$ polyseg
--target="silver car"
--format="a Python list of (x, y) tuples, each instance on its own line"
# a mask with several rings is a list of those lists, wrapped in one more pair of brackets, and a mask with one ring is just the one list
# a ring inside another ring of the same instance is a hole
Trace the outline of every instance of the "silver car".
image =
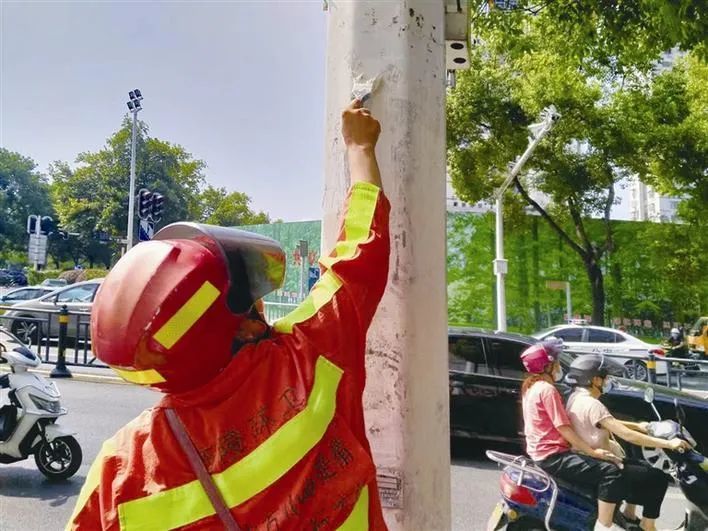
[[(40, 336), (58, 337), (59, 333), (59, 321), (56, 313), (65, 305), (70, 313), (67, 331), (67, 337), (78, 338), (88, 337), (88, 328), (86, 324), (89, 322), (92, 305), (97, 290), (104, 279), (95, 279), (73, 284), (36, 299), (17, 304), (3, 316), (3, 327), (9, 328), (11, 332), (25, 342), (36, 342)], [(50, 324), (47, 332), (47, 318)], [(26, 320), (22, 318), (27, 318), (35, 320)]]
[(12, 306), (25, 301), (38, 298), (53, 292), (58, 288), (44, 285), (40, 285), (38, 286), (30, 286), (13, 289), (0, 296), (0, 306)]

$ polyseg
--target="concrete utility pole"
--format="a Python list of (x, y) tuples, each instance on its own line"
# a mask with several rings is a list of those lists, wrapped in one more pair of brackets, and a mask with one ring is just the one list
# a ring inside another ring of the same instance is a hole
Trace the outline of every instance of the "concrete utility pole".
[(366, 104), (381, 122), (382, 132), (377, 149), (385, 191), (392, 204), (391, 228), (392, 253), (388, 288), (369, 334), (367, 367), (369, 376), (365, 396), (366, 421), (378, 471), (379, 489), (390, 530), (450, 530), (450, 476), (446, 277), (445, 146), (445, 66), (444, 3), (419, 0), (329, 2), (328, 25), (324, 216), (323, 221), (323, 249), (328, 251), (335, 242), (342, 203), (349, 186), (341, 130), (340, 112), (350, 99), (353, 78), (360, 74), (366, 79), (381, 75), (381, 85)]

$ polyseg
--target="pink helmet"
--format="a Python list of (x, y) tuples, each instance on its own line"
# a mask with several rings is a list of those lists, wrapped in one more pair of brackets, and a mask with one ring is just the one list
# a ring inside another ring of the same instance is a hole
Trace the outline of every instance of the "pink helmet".
[(540, 374), (544, 372), (548, 366), (557, 360), (563, 348), (563, 340), (552, 336), (550, 336), (542, 341), (525, 349), (520, 356), (523, 364), (527, 371), (531, 373)]

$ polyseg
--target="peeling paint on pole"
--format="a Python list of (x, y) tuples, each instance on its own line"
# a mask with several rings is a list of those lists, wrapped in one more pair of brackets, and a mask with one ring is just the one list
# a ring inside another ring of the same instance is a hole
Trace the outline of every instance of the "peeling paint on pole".
[(450, 485), (446, 290), (445, 269), (445, 133), (444, 120), (445, 76), (443, 3), (420, 0), (381, 2), (329, 2), (328, 32), (325, 186), (323, 226), (323, 248), (328, 248), (335, 242), (341, 206), (349, 185), (344, 148), (340, 132), (340, 115), (349, 98), (353, 79), (360, 75), (365, 79), (381, 76), (381, 84), (367, 104), (383, 126), (377, 149), (385, 190), (392, 204), (391, 228), (392, 244), (390, 275), (386, 294), (369, 333), (367, 386), (365, 397), (367, 428), (378, 468), (379, 486), (387, 521), (392, 530), (446, 530), (450, 528)]

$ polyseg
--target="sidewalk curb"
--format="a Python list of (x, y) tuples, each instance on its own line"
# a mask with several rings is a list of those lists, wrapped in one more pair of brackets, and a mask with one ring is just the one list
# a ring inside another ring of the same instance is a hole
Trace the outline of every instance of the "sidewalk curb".
[[(76, 371), (72, 371), (71, 367), (66, 367), (72, 372), (72, 377), (68, 378), (50, 378), (51, 369), (30, 369), (29, 372), (34, 372), (52, 380), (67, 380), (82, 381), (96, 383), (102, 383), (124, 385), (128, 385), (128, 383), (119, 377), (111, 375), (104, 376), (102, 375), (85, 373)], [(0, 368), (0, 373), (9, 372), (6, 368)]]

